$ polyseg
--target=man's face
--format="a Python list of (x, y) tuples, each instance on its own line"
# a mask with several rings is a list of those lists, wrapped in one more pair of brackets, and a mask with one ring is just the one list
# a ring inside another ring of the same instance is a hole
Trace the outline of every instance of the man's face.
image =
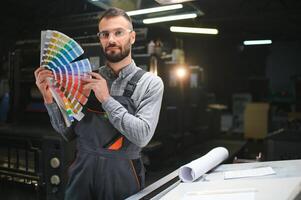
[(109, 62), (116, 63), (122, 60), (131, 54), (131, 45), (134, 43), (135, 39), (135, 32), (131, 30), (131, 28), (130, 24), (125, 18), (121, 16), (116, 16), (118, 17), (103, 18), (99, 24), (99, 35), (100, 43), (106, 58)]

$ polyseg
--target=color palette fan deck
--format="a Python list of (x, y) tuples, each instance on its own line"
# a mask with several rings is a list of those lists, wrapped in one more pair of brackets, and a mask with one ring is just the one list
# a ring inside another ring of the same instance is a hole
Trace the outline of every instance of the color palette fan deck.
[(82, 78), (92, 78), (89, 74), (91, 71), (91, 65), (88, 59), (77, 60), (84, 52), (79, 44), (71, 38), (60, 32), (51, 30), (41, 31), (41, 49), (40, 66), (50, 69), (54, 73), (54, 78), (48, 80), (52, 94), (61, 111), (67, 126), (70, 126), (74, 119), (78, 120), (78, 121), (82, 119), (84, 115), (82, 111), (83, 107), (87, 102), (88, 98), (90, 92), (84, 90)]

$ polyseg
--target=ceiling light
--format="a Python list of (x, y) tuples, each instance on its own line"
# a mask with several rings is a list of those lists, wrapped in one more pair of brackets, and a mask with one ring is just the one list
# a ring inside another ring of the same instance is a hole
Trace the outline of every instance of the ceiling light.
[(171, 26), (170, 29), (171, 32), (189, 33), (206, 34), (218, 34), (218, 30), (217, 29), (207, 28), (199, 28), (189, 27), (185, 27)]
[(245, 45), (259, 45), (272, 44), (272, 40), (247, 40), (242, 43)]
[(183, 8), (183, 5), (181, 4), (173, 4), (175, 5), (163, 6), (157, 7), (144, 9), (129, 11), (126, 13), (130, 16), (146, 14), (151, 13), (159, 12), (163, 11), (172, 10)]
[(186, 19), (195, 18), (197, 17), (197, 14), (195, 13), (191, 13), (189, 14), (173, 15), (162, 17), (151, 18), (145, 19), (143, 21), (144, 24), (149, 24), (162, 22), (171, 21)]
[(154, 0), (157, 2), (161, 4), (165, 4), (164, 5), (168, 4), (181, 3), (186, 2), (193, 1), (195, 0)]

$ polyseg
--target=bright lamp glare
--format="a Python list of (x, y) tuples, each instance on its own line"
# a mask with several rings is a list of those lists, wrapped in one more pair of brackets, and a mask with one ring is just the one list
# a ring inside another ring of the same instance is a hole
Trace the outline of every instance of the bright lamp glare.
[(195, 18), (197, 17), (197, 14), (195, 13), (191, 13), (189, 14), (173, 15), (162, 17), (152, 18), (144, 19), (143, 22), (145, 24), (149, 24), (162, 22), (171, 21), (186, 19)]
[(171, 32), (189, 33), (206, 34), (218, 34), (218, 30), (217, 29), (205, 28), (199, 28), (189, 27), (185, 27), (171, 26), (170, 29)]
[(183, 5), (181, 4), (173, 4), (175, 5), (163, 6), (157, 7), (145, 9), (136, 10), (132, 11), (129, 11), (126, 13), (130, 16), (140, 15), (145, 14), (159, 12), (163, 11), (179, 9), (183, 8)]
[(178, 68), (176, 71), (176, 75), (180, 78), (181, 78), (185, 77), (186, 73), (187, 73), (185, 69), (182, 67)]
[(272, 44), (272, 40), (247, 40), (243, 42), (245, 46), (246, 45), (259, 45)]

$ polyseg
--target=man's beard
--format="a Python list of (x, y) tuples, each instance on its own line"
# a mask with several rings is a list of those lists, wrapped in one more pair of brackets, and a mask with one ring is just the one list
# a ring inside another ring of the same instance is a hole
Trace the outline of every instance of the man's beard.
[[(128, 43), (127, 43), (122, 47), (124, 48), (119, 47), (119, 49), (120, 51), (119, 53), (112, 51), (110, 52), (112, 53), (107, 53), (107, 51), (106, 50), (102, 50), (104, 51), (104, 55), (107, 60), (112, 63), (116, 63), (119, 62), (125, 58), (129, 55), (131, 50), (131, 45), (129, 41)], [(117, 46), (113, 44), (105, 48), (116, 47), (117, 47), (119, 46)]]

